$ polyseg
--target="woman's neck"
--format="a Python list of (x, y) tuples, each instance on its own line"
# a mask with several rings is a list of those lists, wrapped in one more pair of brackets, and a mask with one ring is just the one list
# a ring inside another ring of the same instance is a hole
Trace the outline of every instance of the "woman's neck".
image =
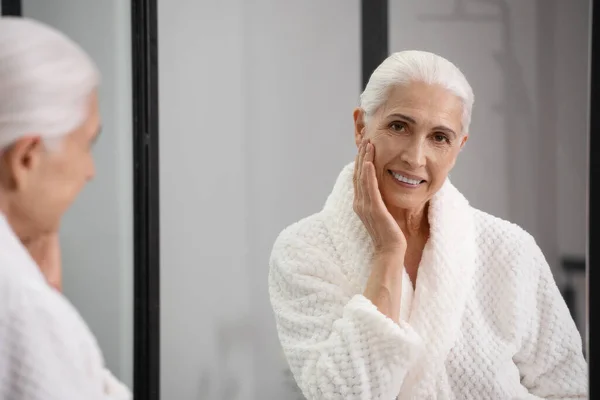
[(19, 218), (19, 213), (14, 212), (14, 207), (12, 207), (10, 202), (7, 196), (3, 196), (0, 191), (0, 214), (6, 221), (14, 233), (25, 246), (30, 241), (34, 235), (31, 234), (31, 229), (27, 229), (31, 224), (24, 218)]
[(428, 206), (427, 204), (417, 209), (398, 209), (391, 213), (407, 239), (418, 237), (429, 237)]

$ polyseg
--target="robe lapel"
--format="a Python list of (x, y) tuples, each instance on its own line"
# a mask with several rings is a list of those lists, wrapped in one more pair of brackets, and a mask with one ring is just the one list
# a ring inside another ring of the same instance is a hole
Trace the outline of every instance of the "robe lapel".
[[(406, 376), (399, 399), (424, 399), (437, 398), (437, 393), (449, 392), (448, 380), (445, 375), (444, 364), (448, 354), (456, 340), (475, 268), (475, 242), (472, 212), (468, 202), (448, 180), (431, 201), (429, 210), (430, 238), (425, 247), (419, 267), (414, 292), (406, 271), (404, 277), (400, 319), (407, 321), (422, 338), (426, 349), (424, 356)], [(333, 238), (333, 244), (342, 260), (347, 277), (356, 293), (362, 293), (366, 285), (370, 272), (369, 266), (373, 252), (372, 242), (364, 226), (352, 208), (354, 192), (352, 181), (354, 162), (344, 168), (324, 208), (328, 228)]]
[(31, 279), (32, 284), (46, 283), (42, 273), (37, 265), (15, 234), (9, 224), (5, 216), (0, 213), (0, 262), (6, 268), (13, 269), (15, 274), (27, 274)]
[(426, 350), (426, 354), (409, 373), (405, 381), (400, 399), (418, 398), (422, 399), (435, 398), (439, 390), (450, 393), (445, 376), (444, 363), (458, 335), (467, 298), (472, 283), (475, 266), (475, 245), (474, 226), (471, 208), (466, 200), (448, 180), (430, 202), (429, 216), (431, 233), (430, 239), (426, 245), (418, 271), (415, 291), (409, 323), (419, 334), (423, 340)]

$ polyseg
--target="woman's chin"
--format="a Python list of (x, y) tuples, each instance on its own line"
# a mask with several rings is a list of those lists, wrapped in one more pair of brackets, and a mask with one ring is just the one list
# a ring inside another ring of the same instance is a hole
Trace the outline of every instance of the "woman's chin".
[(388, 195), (384, 195), (384, 201), (387, 207), (390, 211), (399, 209), (402, 210), (416, 209), (421, 207), (425, 201), (424, 196), (420, 195), (416, 193), (401, 193), (395, 192)]
[(383, 186), (381, 192), (386, 204), (395, 208), (411, 208), (420, 203), (425, 196), (426, 190), (424, 183), (413, 188), (406, 187), (399, 185), (395, 182), (387, 181)]

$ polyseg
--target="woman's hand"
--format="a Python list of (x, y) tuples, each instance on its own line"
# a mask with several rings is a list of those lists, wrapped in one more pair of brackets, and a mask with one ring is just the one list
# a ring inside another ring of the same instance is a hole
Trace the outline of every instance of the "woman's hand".
[(362, 141), (356, 161), (354, 176), (354, 187), (355, 191), (354, 204), (354, 210), (360, 218), (372, 238), (375, 249), (374, 257), (370, 268), (371, 272), (363, 295), (373, 303), (381, 313), (395, 321), (399, 322), (404, 260), (407, 245), (405, 236), (397, 223), (386, 207), (379, 190), (374, 164), (374, 147), (369, 141)]
[(354, 174), (354, 210), (364, 224), (372, 239), (375, 249), (375, 256), (391, 256), (398, 257), (402, 260), (406, 251), (407, 245), (405, 236), (397, 223), (386, 207), (379, 190), (374, 164), (374, 145), (367, 140), (363, 140), (356, 158)]
[(60, 246), (58, 233), (56, 232), (51, 234), (45, 235), (28, 243), (26, 247), (32, 257), (39, 267), (46, 279), (49, 285), (59, 291), (62, 291), (62, 268)]

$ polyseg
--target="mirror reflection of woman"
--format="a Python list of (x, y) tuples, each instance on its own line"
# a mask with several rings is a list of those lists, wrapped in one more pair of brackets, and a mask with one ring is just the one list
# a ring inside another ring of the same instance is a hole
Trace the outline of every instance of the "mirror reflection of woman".
[(468, 139), (474, 96), (468, 81), (454, 64), (428, 52), (408, 51), (393, 54), (382, 63), (372, 75), (354, 114), (354, 139), (358, 149), (355, 161), (344, 167), (323, 209), (283, 230), (276, 241), (271, 256), (269, 282), (270, 295), (282, 347), (298, 385), (307, 399), (494, 399), (587, 399), (587, 366), (582, 353), (582, 341), (544, 257), (533, 237), (516, 225), (473, 208), (447, 177)]
[(47, 25), (25, 18), (1, 17), (0, 22), (0, 399), (31, 400), (103, 399), (108, 400), (128, 400), (132, 398), (131, 392), (108, 371), (96, 339), (78, 312), (61, 292), (61, 260), (58, 234), (61, 218), (83, 188), (95, 173), (92, 149), (100, 130), (101, 121), (97, 93), (100, 76), (94, 63), (76, 43)]

